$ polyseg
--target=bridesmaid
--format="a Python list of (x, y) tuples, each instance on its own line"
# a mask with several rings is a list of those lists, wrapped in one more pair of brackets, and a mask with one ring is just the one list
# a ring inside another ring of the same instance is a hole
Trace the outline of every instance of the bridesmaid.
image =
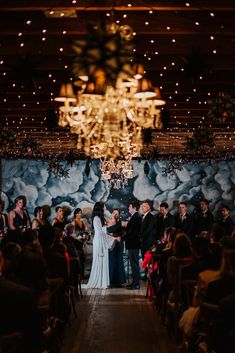
[(34, 209), (34, 215), (35, 217), (32, 222), (32, 229), (34, 229), (38, 230), (42, 228), (45, 224), (45, 221), (43, 212), (43, 208), (39, 206)]
[(85, 256), (83, 246), (85, 238), (86, 237), (84, 233), (85, 233), (85, 224), (83, 220), (81, 219), (82, 215), (82, 211), (81, 208), (76, 208), (74, 211), (74, 218), (72, 222), (71, 222), (74, 227), (78, 242), (75, 244), (77, 244), (77, 248), (81, 265), (81, 270), (82, 276), (84, 279), (84, 272)]
[(66, 223), (64, 216), (64, 212), (62, 207), (61, 206), (57, 206), (59, 207), (56, 207), (56, 216), (57, 217), (53, 218), (52, 223), (53, 228), (59, 228), (63, 230), (64, 230)]
[(24, 231), (28, 228), (31, 228), (31, 224), (30, 219), (28, 213), (24, 208), (26, 200), (25, 196), (21, 195), (16, 198), (14, 202), (14, 209), (9, 212), (9, 226), (10, 230), (15, 230), (19, 229), (23, 231)]

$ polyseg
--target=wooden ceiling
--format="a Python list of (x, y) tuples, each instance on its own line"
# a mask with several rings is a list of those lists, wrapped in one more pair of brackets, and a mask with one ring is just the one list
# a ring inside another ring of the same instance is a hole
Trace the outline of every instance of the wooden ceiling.
[(18, 132), (19, 136), (30, 136), (42, 144), (41, 151), (65, 152), (75, 148), (75, 140), (70, 134), (68, 129), (56, 128), (54, 110), (58, 108), (53, 99), (58, 93), (60, 84), (71, 77), (70, 69), (74, 54), (70, 44), (75, 40), (86, 37), (88, 24), (96, 24), (102, 21), (117, 21), (121, 24), (129, 24), (136, 33), (135, 40), (138, 57), (143, 63), (148, 76), (154, 85), (161, 87), (162, 95), (167, 102), (166, 114), (170, 120), (166, 130), (153, 132), (153, 139), (149, 147), (145, 147), (145, 153), (157, 149), (162, 156), (183, 155), (185, 151), (185, 138), (191, 137), (196, 128), (202, 125), (212, 129), (216, 136), (214, 150), (225, 154), (235, 152), (235, 117), (227, 119), (222, 123), (216, 123), (207, 116), (208, 108), (207, 100), (216, 98), (219, 92), (235, 97), (235, 0), (220, 0), (170, 1), (119, 0), (115, 1), (69, 0), (20, 0), (9, 0), (0, 2), (0, 118), (2, 127), (6, 125)]

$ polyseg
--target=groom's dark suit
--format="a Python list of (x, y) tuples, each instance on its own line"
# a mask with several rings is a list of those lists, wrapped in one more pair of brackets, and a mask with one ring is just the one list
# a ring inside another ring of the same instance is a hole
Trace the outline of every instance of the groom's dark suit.
[(148, 212), (144, 217), (143, 215), (143, 219), (141, 223), (140, 235), (141, 245), (141, 250), (142, 256), (144, 259), (144, 253), (145, 255), (146, 251), (150, 249), (156, 240), (156, 224), (155, 217), (150, 213), (152, 212)]
[(130, 262), (130, 264), (132, 272), (133, 286), (139, 286), (140, 271), (139, 268), (139, 258), (140, 240), (140, 236), (141, 218), (138, 212), (135, 212), (128, 221), (126, 229), (126, 233), (124, 237), (127, 251), (128, 249), (128, 254)]

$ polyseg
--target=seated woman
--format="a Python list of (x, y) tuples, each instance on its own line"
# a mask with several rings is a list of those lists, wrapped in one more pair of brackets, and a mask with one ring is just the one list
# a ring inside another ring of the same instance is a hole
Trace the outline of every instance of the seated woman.
[(230, 237), (226, 237), (226, 239), (223, 243), (223, 247), (222, 262), (220, 272), (220, 278), (214, 281), (210, 282), (207, 288), (206, 295), (206, 301), (212, 304), (216, 304), (225, 297), (235, 292), (235, 240)]
[(25, 196), (21, 195), (16, 198), (14, 202), (14, 209), (10, 211), (9, 216), (9, 226), (10, 230), (14, 230), (19, 229), (24, 232), (27, 228), (31, 228), (31, 223), (28, 212), (27, 211), (24, 207), (25, 207), (26, 200)]
[(169, 258), (167, 264), (167, 276), (169, 289), (171, 290), (169, 297), (170, 302), (177, 302), (181, 300), (180, 286), (181, 274), (182, 267), (188, 264), (192, 261), (192, 249), (191, 242), (190, 238), (186, 235), (180, 231), (176, 236), (173, 247), (173, 253), (174, 255)]

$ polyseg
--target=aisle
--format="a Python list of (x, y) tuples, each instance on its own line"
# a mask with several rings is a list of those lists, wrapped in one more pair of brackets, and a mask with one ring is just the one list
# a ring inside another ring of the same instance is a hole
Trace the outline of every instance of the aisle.
[(66, 331), (66, 335), (62, 353), (162, 353), (175, 353), (174, 345), (170, 342), (164, 328), (160, 322), (157, 313), (152, 304), (145, 297), (145, 289), (131, 291), (124, 289), (120, 289), (92, 290), (90, 289), (86, 291), (83, 289), (84, 295), (83, 299), (77, 302), (77, 310), (78, 318), (72, 320), (71, 325)]

